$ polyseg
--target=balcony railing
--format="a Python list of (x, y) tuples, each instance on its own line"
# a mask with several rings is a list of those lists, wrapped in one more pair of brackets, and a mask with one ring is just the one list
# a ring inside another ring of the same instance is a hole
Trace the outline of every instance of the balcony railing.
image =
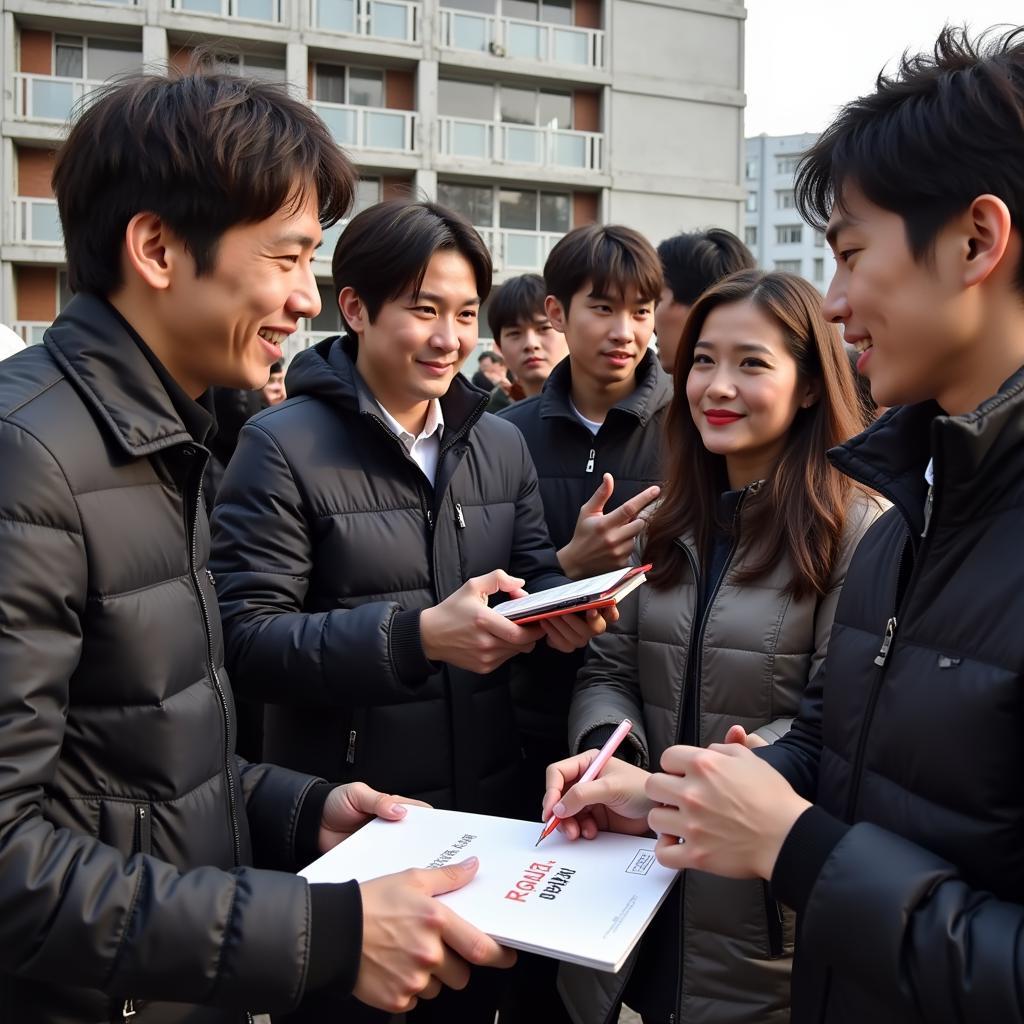
[(47, 321), (14, 321), (11, 328), (28, 344), (38, 344), (42, 342), (44, 332), (51, 326), (51, 322)]
[(603, 136), (599, 133), (547, 128), (463, 118), (441, 117), (441, 154), (465, 158), (512, 164), (559, 167), (593, 171), (602, 170)]
[(482, 227), (476, 226), (478, 232), (491, 252), (496, 270), (519, 272), (539, 271), (543, 266), (552, 248), (563, 237), (562, 233), (520, 229)]
[(14, 73), (15, 87), (14, 118), (18, 120), (37, 120), (58, 123), (66, 122), (77, 110), (87, 96), (103, 85), (100, 81), (21, 73)]
[(273, 23), (283, 22), (283, 10), (284, 0), (168, 0), (168, 5), (172, 10), (188, 13), (214, 16), (229, 19), (235, 19)]
[(422, 3), (406, 0), (311, 0), (310, 22), (313, 27), (325, 31), (416, 43), (419, 37), (422, 14)]
[(19, 244), (54, 246), (63, 246), (63, 238), (56, 200), (48, 198), (15, 197), (11, 201), (12, 221), (12, 242)]
[(312, 105), (317, 114), (324, 120), (335, 139), (340, 145), (357, 149), (374, 149), (410, 153), (415, 152), (415, 112), (314, 101)]
[(496, 56), (602, 69), (605, 62), (604, 47), (605, 33), (601, 30), (557, 25), (519, 19), (499, 17), (441, 7), (441, 40), (443, 46), (464, 51), (490, 53)]

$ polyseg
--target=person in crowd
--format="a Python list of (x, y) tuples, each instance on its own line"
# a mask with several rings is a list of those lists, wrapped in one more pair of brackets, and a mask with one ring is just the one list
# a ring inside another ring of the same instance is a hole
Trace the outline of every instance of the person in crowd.
[(278, 360), (271, 366), (269, 379), (261, 390), (262, 407), (266, 408), (279, 404), (287, 398), (283, 361)]
[[(537, 468), (545, 518), (563, 570), (569, 578), (580, 579), (627, 565), (645, 508), (656, 498), (662, 477), (661, 428), (671, 397), (671, 382), (648, 347), (653, 331), (654, 306), (662, 286), (662, 270), (653, 247), (638, 233), (622, 226), (595, 226), (576, 228), (556, 244), (544, 267), (546, 321), (563, 334), (570, 354), (550, 372), (542, 393), (516, 404), (500, 415), (520, 428)], [(565, 654), (547, 646), (515, 661), (512, 667), (513, 688), (528, 781), (520, 814), (535, 817), (537, 794), (543, 791), (546, 766), (567, 755), (566, 728), (572, 686), (583, 659), (583, 651)], [(531, 983), (515, 988), (516, 1005), (503, 1008), (503, 1018), (512, 1021), (535, 1013), (539, 998), (560, 1006), (554, 987), (555, 962), (535, 962)]]
[[(353, 217), (339, 240), (333, 259), (334, 285), (347, 331), (295, 356), (288, 373), (289, 401), (258, 414), (244, 427), (215, 509), (213, 569), (224, 619), (228, 661), (241, 692), (266, 701), (264, 749), (279, 764), (336, 779), (362, 778), (445, 808), (499, 814), (514, 810), (520, 793), (520, 753), (504, 662), (543, 641), (561, 651), (579, 649), (606, 621), (595, 612), (519, 627), (488, 607), (488, 598), (565, 583), (545, 526), (536, 475), (521, 434), (511, 425), (483, 411), (488, 399), (458, 373), (477, 340), (479, 306), (491, 287), (491, 255), (469, 222), (437, 205), (396, 198)], [(497, 980), (477, 974), (463, 998), (416, 1011), (419, 1019), (493, 1020)]]
[(488, 309), (488, 321), (496, 349), (502, 354), (511, 383), (499, 383), (492, 392), (487, 411), (498, 412), (522, 398), (538, 396), (552, 370), (568, 353), (564, 335), (553, 327), (545, 309), (546, 290), (543, 278), (536, 274), (525, 274), (505, 281), (491, 297)]
[[(823, 318), (819, 293), (796, 275), (745, 270), (711, 287), (695, 304), (683, 331), (675, 375), (675, 394), (665, 426), (667, 482), (636, 551), (639, 563), (653, 563), (648, 582), (624, 608), (615, 630), (593, 642), (573, 696), (568, 730), (574, 752), (601, 745), (624, 716), (637, 723), (621, 754), (647, 770), (676, 742), (702, 746), (723, 741), (729, 724), (739, 722), (760, 742), (770, 742), (787, 732), (802, 693), (824, 659), (839, 592), (855, 547), (883, 505), (827, 463), (826, 452), (865, 425), (853, 378), (838, 331)], [(752, 1019), (770, 1024), (788, 1021), (793, 915), (781, 911), (769, 887), (761, 882), (735, 882), (691, 870), (674, 889), (643, 939), (635, 964), (608, 985), (588, 972), (577, 972), (573, 990), (583, 1019), (596, 1019), (594, 1006), (623, 999), (650, 1023), (698, 1021), (731, 1024)], [(645, 772), (630, 776), (641, 798)]]
[(797, 208), (825, 231), (838, 263), (823, 308), (856, 347), (875, 400), (890, 411), (831, 456), (841, 471), (887, 496), (894, 505), (864, 537), (848, 570), (824, 666), (806, 693), (792, 730), (777, 743), (751, 753), (744, 744), (670, 747), (646, 788), (662, 863), (737, 878), (770, 879), (775, 896), (796, 911), (800, 924), (793, 980), (793, 1023), (856, 1021), (890, 1024), (1020, 1020), (1024, 1015), (1020, 822), (1024, 819), (1020, 787), (1024, 580), (1018, 540), (1024, 504), (1024, 239), (1024, 135), (1024, 30), (970, 36), (966, 29), (945, 28), (929, 53), (905, 56), (893, 74), (880, 76), (874, 92), (845, 106), (797, 170)]
[(508, 385), (509, 383), (505, 362), (500, 352), (489, 350), (480, 353), (478, 361), (478, 370), (473, 374), (472, 383), (477, 387), (488, 392), (502, 384)]
[(655, 311), (655, 326), (659, 359), (666, 372), (672, 374), (683, 328), (692, 307), (702, 293), (714, 284), (733, 273), (754, 268), (756, 264), (752, 254), (739, 238), (725, 229), (714, 228), (706, 231), (683, 232), (661, 242), (657, 250), (662, 264), (665, 280)]
[(200, 492), (212, 419), (200, 397), (210, 386), (261, 387), (286, 335), (320, 307), (311, 261), (322, 230), (349, 207), (357, 175), (318, 117), (280, 86), (195, 69), (182, 75), (129, 77), (91, 100), (58, 153), (53, 177), (74, 296), (39, 344), (9, 358), (0, 376), (0, 556), (5, 570), (0, 610), (0, 998), (5, 1019), (91, 1024), (96, 1021), (243, 1022), (255, 1011), (285, 1011), (315, 988), (398, 1011), (468, 979), (466, 960), (507, 965), (512, 956), (429, 897), (472, 878), (473, 863), (449, 871), (411, 872), (367, 883), (311, 886), (291, 872), (337, 843), (376, 812), (396, 820), (404, 813), (393, 797), (235, 758), (233, 709), (215, 593), (206, 563), (210, 535)]

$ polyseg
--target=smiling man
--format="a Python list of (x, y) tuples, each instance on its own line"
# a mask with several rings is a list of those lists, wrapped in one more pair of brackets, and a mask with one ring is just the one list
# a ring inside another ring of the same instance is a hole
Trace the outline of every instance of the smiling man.
[[(334, 282), (347, 332), (296, 356), (288, 373), (289, 400), (256, 416), (244, 429), (214, 510), (214, 567), (225, 625), (229, 662), (241, 693), (266, 702), (266, 755), (287, 766), (341, 780), (358, 777), (451, 809), (498, 814), (514, 813), (521, 795), (520, 750), (504, 662), (542, 641), (564, 652), (581, 647), (605, 622), (593, 613), (529, 627), (517, 626), (488, 607), (489, 597), (565, 583), (544, 522), (536, 475), (521, 435), (513, 426), (483, 411), (488, 398), (458, 373), (477, 340), (479, 306), (490, 290), (492, 261), (471, 225), (436, 204), (393, 199), (355, 216), (339, 240), (333, 263)], [(464, 995), (416, 1010), (417, 1018), (494, 1021), (494, 981), (483, 974)]]
[(895, 406), (863, 434), (831, 453), (837, 467), (894, 502), (857, 547), (839, 600), (828, 655), (789, 734), (756, 756), (740, 742), (706, 749), (670, 747), (646, 792), (662, 806), (650, 814), (663, 863), (735, 876), (771, 878), (776, 896), (797, 911), (800, 924), (793, 979), (794, 1023), (1020, 1021), (1024, 1016), (1024, 905), (1020, 768), (1024, 754), (1024, 566), (1020, 542), (1024, 505), (1024, 173), (1024, 30), (974, 41), (962, 31), (946, 29), (931, 53), (905, 58), (894, 77), (880, 78), (876, 92), (848, 105), (804, 158), (797, 179), (798, 204), (808, 220), (825, 227), (838, 264), (823, 307), (860, 352), (858, 363), (880, 405)]

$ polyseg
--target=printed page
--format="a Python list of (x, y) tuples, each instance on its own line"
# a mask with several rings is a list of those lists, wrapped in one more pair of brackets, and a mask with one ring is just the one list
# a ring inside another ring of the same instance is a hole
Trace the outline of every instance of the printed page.
[(415, 867), (434, 867), (475, 855), (481, 860), (477, 876), (464, 889), (438, 897), (460, 915), (505, 945), (606, 971), (619, 970), (678, 875), (655, 862), (655, 839), (602, 833), (594, 840), (567, 841), (558, 830), (536, 847), (540, 823), (409, 806), (405, 820), (393, 823), (376, 819), (301, 872), (311, 883), (369, 879)]

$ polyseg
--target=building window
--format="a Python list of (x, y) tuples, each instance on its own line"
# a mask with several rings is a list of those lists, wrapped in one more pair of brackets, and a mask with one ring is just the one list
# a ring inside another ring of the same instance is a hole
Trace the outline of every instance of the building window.
[(57, 34), (54, 38), (54, 67), (56, 76), (97, 81), (104, 81), (116, 75), (138, 71), (142, 65), (142, 52), (138, 42), (118, 39), (106, 39), (73, 35)]
[(799, 155), (781, 155), (777, 157), (776, 164), (777, 173), (790, 175), (795, 173), (801, 158)]
[(494, 225), (494, 193), (492, 188), (487, 187), (441, 182), (438, 185), (438, 200), (441, 205), (448, 207), (461, 214), (475, 226), (489, 228)]
[(439, 79), (438, 110), (442, 116), (536, 126), (565, 130), (572, 128), (573, 99), (571, 93), (544, 89), (533, 89), (502, 85), (494, 85), (446, 79)]
[(815, 229), (814, 234), (814, 245), (818, 248), (823, 248), (825, 244), (825, 233), (819, 229)]
[(745, 176), (747, 180), (756, 178), (758, 173), (758, 160), (755, 158), (747, 158), (745, 164)]
[(802, 241), (802, 225), (784, 225), (776, 227), (776, 243), (781, 245), (794, 244), (800, 244)]
[(800, 260), (779, 260), (774, 262), (774, 268), (779, 271), (800, 275), (802, 265)]
[(219, 54), (216, 59), (218, 69), (225, 73), (243, 75), (268, 81), (280, 83), (286, 83), (286, 68), (285, 59), (261, 54)]
[(794, 193), (790, 190), (776, 190), (776, 209), (795, 209), (795, 200)]
[(744, 241), (747, 246), (757, 246), (758, 231), (757, 226), (746, 226), (745, 229)]
[(814, 281), (819, 283), (824, 281), (824, 259), (819, 257), (814, 259), (813, 264)]
[(746, 206), (746, 212), (756, 212), (758, 208), (757, 196), (757, 192), (753, 191), (749, 191), (747, 195)]
[(315, 68), (314, 81), (315, 97), (316, 101), (367, 107), (383, 108), (385, 104), (384, 81), (384, 72), (379, 70), (318, 63)]

